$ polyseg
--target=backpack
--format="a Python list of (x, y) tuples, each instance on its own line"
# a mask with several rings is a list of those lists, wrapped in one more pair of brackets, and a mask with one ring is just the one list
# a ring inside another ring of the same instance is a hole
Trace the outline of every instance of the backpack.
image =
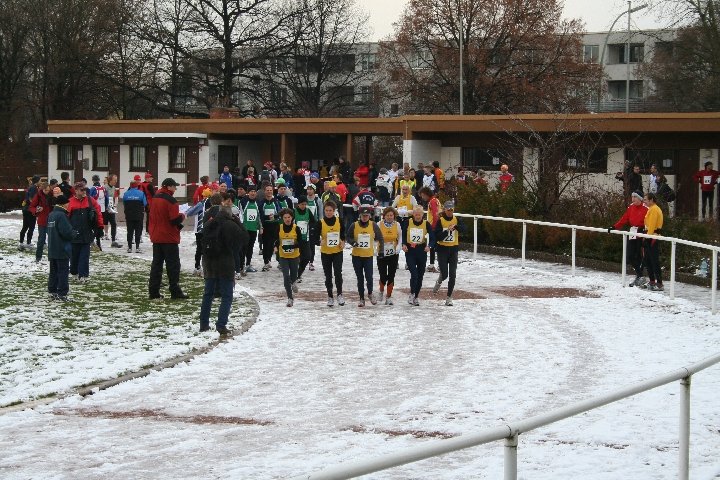
[(666, 184), (665, 184), (661, 194), (664, 200), (668, 203), (670, 203), (676, 200), (676, 194), (674, 190)]
[(265, 169), (261, 171), (260, 178), (260, 183), (268, 181), (271, 185), (272, 183), (272, 177), (270, 171), (266, 169)]
[(225, 252), (225, 243), (221, 236), (222, 225), (225, 220), (220, 218), (217, 215), (209, 219), (203, 226), (202, 248), (203, 254), (211, 257), (215, 257), (221, 255)]

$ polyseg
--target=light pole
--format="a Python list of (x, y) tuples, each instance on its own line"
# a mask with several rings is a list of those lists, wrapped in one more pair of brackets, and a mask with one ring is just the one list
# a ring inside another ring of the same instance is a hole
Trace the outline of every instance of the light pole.
[(463, 70), (464, 38), (463, 26), (460, 0), (458, 0), (458, 20), (459, 36), (458, 34), (459, 42), (459, 97), (460, 95), (459, 104), (459, 109), (460, 115), (464, 115), (464, 74)]
[(628, 16), (628, 37), (626, 45), (626, 61), (627, 65), (626, 88), (626, 113), (629, 113), (629, 92), (630, 64), (629, 60), (630, 38), (630, 22), (632, 13), (639, 11), (648, 7), (646, 3), (633, 8), (631, 8), (631, 1), (628, 1), (628, 10), (623, 12), (616, 17), (611, 26), (606, 36), (600, 58), (601, 74), (598, 95), (598, 113), (601, 109), (601, 104), (603, 80), (602, 72), (604, 71), (604, 59), (609, 37), (617, 21), (623, 16), (627, 14)]

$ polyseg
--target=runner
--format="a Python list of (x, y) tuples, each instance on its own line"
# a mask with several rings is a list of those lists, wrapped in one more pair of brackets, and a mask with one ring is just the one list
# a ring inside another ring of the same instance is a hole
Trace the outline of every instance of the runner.
[(307, 194), (307, 201), (308, 207), (314, 219), (313, 226), (310, 231), (310, 242), (311, 246), (310, 257), (309, 270), (314, 272), (315, 268), (314, 263), (316, 252), (315, 246), (318, 242), (319, 230), (319, 222), (322, 216), (323, 208), (323, 203), (319, 196), (316, 193), (316, 185), (310, 182), (306, 188)]
[[(398, 220), (401, 226), (403, 234), (403, 239), (405, 236), (410, 215), (411, 216), (414, 209), (417, 205), (417, 201), (413, 195), (411, 195), (411, 186), (407, 183), (400, 183), (400, 194), (394, 199), (392, 206), (398, 211)], [(409, 263), (406, 256), (406, 262), (405, 269), (409, 271)]]
[(323, 212), (324, 218), (320, 221), (319, 234), (317, 243), (320, 247), (321, 255), (321, 261), (325, 277), (325, 285), (327, 290), (328, 296), (327, 306), (331, 308), (334, 304), (333, 293), (333, 272), (337, 291), (337, 301), (338, 305), (343, 306), (345, 302), (343, 295), (343, 281), (342, 277), (343, 255), (343, 251), (345, 244), (345, 233), (342, 227), (342, 222), (336, 214), (337, 206), (334, 201), (327, 201), (324, 205)]
[(422, 286), (427, 260), (427, 254), (434, 245), (434, 233), (429, 223), (424, 218), (424, 212), (422, 207), (418, 205), (413, 208), (412, 217), (409, 221), (406, 231), (403, 235), (403, 250), (405, 253), (406, 262), (411, 275), (410, 286), (410, 293), (408, 299), (409, 305), (419, 306), (419, 302), (418, 297)]
[(30, 205), (38, 190), (37, 185), (41, 178), (37, 175), (32, 177), (31, 183), (25, 192), (25, 196), (22, 205), (23, 225), (20, 234), (20, 239), (18, 247), (21, 251), (32, 247), (32, 238), (36, 224), (36, 217), (30, 212)]
[(261, 219), (262, 251), (264, 265), (261, 270), (264, 272), (269, 271), (272, 267), (270, 262), (273, 256), (273, 248), (278, 238), (279, 224), (280, 220), (277, 213), (282, 209), (273, 194), (273, 186), (267, 185), (264, 191), (264, 198), (260, 200), (258, 205), (262, 216)]
[(394, 280), (398, 265), (399, 255), (399, 247), (402, 236), (402, 230), (400, 224), (396, 220), (396, 212), (394, 208), (390, 207), (386, 207), (383, 212), (383, 220), (379, 225), (384, 243), (384, 249), (378, 252), (377, 263), (380, 277), (379, 290), (379, 301), (382, 301), (385, 293), (385, 288), (387, 285), (387, 294), (385, 300), (385, 305), (393, 305), (392, 294), (394, 286)]
[[(644, 233), (645, 217), (649, 209), (643, 203), (643, 198), (640, 192), (633, 192), (631, 195), (632, 203), (628, 207), (626, 211), (619, 221), (612, 226), (608, 228), (608, 233), (614, 230), (620, 230), (627, 224), (630, 228), (630, 232), (635, 233)], [(643, 239), (630, 235), (627, 242), (628, 258), (635, 271), (636, 275), (635, 280), (628, 285), (632, 287), (644, 285), (646, 282), (642, 275), (643, 267), (643, 249), (642, 247)]]
[[(418, 192), (423, 202), (427, 203), (427, 219), (430, 224), (433, 232), (436, 228), (440, 214), (441, 206), (440, 202), (435, 195), (429, 188), (424, 187)], [(438, 272), (435, 266), (435, 256), (436, 250), (433, 246), (430, 251), (430, 264), (427, 268), (427, 272), (436, 273)]]
[(292, 307), (294, 303), (294, 293), (298, 292), (297, 282), (300, 257), (299, 241), (302, 235), (300, 227), (295, 224), (293, 220), (293, 211), (288, 209), (284, 209), (279, 212), (282, 223), (279, 228), (278, 239), (274, 246), (274, 250), (278, 255), (278, 263), (283, 275), (285, 290), (288, 297), (286, 307)]
[(444, 203), (444, 211), (441, 215), (437, 226), (435, 230), (435, 237), (437, 240), (437, 251), (440, 274), (433, 289), (433, 293), (437, 293), (445, 279), (449, 279), (448, 284), (447, 297), (445, 303), (446, 306), (453, 306), (452, 296), (456, 278), (456, 271), (458, 262), (459, 238), (459, 233), (457, 229), (458, 221), (454, 214), (454, 203), (451, 199)]
[(37, 192), (31, 201), (29, 211), (36, 217), (38, 230), (38, 238), (36, 247), (35, 258), (36, 263), (39, 263), (42, 258), (47, 232), (47, 226), (48, 218), (51, 212), (50, 186), (48, 182), (40, 181), (37, 185)]
[(346, 235), (350, 240), (353, 248), (351, 253), (353, 266), (357, 279), (359, 299), (358, 307), (365, 307), (365, 294), (364, 283), (367, 283), (367, 289), (370, 301), (373, 305), (377, 305), (377, 298), (373, 292), (373, 259), (375, 247), (375, 241), (379, 242), (379, 251), (384, 252), (384, 242), (382, 233), (376, 223), (371, 220), (371, 217), (374, 212), (374, 208), (369, 205), (364, 205), (360, 207), (360, 215), (358, 221), (351, 224)]
[(186, 217), (190, 217), (195, 216), (195, 224), (194, 231), (196, 239), (195, 245), (196, 245), (194, 272), (194, 276), (203, 276), (202, 266), (203, 241), (203, 223), (205, 211), (210, 208), (211, 204), (209, 199), (212, 194), (212, 190), (209, 187), (204, 189), (201, 193), (200, 199), (196, 202), (194, 206), (190, 208), (186, 212)]
[(105, 230), (105, 240), (111, 240), (111, 247), (116, 248), (122, 248), (123, 245), (116, 241), (117, 235), (117, 225), (116, 218), (119, 195), (119, 190), (116, 185), (117, 185), (118, 178), (116, 174), (112, 174), (107, 177), (105, 187), (107, 193), (108, 203), (103, 219), (105, 226), (110, 225), (110, 238), (108, 238), (107, 231), (107, 227)]
[(296, 224), (301, 232), (301, 236), (298, 240), (300, 253), (300, 259), (299, 268), (297, 276), (297, 283), (301, 283), (303, 274), (307, 266), (310, 262), (311, 252), (314, 248), (314, 244), (310, 244), (310, 234), (311, 230), (315, 229), (315, 220), (314, 216), (308, 208), (308, 201), (306, 196), (302, 195), (298, 198), (297, 208), (293, 211)]
[[(644, 249), (645, 251), (644, 260), (650, 282), (643, 287), (654, 291), (664, 291), (662, 273), (659, 257), (659, 243), (656, 239), (644, 238)], [(645, 230), (648, 235), (660, 235), (663, 225), (663, 213), (657, 204), (657, 196), (653, 193), (646, 193), (644, 202), (648, 209), (647, 213), (644, 220)]]
[(140, 246), (143, 224), (143, 217), (148, 204), (145, 194), (140, 187), (141, 179), (140, 175), (135, 175), (134, 179), (130, 184), (130, 188), (123, 194), (123, 201), (124, 211), (127, 229), (127, 245), (128, 243), (127, 253), (132, 253), (133, 237), (135, 241), (135, 253), (141, 253)]
[(248, 243), (245, 249), (245, 263), (244, 272), (249, 273), (254, 273), (258, 271), (252, 267), (251, 262), (253, 254), (253, 248), (257, 240), (259, 230), (261, 229), (260, 210), (257, 199), (257, 189), (253, 186), (248, 186), (248, 193), (246, 197), (241, 200), (240, 204), (242, 208), (243, 216), (243, 222), (248, 233), (249, 237)]

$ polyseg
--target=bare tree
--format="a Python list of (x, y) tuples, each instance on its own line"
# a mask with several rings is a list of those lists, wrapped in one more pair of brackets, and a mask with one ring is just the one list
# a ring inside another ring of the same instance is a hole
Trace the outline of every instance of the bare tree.
[(459, 52), (461, 44), (464, 53), (462, 65), (464, 114), (496, 113), (508, 110), (515, 112), (564, 112), (583, 111), (585, 102), (591, 92), (593, 78), (597, 78), (597, 66), (583, 63), (580, 57), (582, 25), (577, 20), (561, 20), (562, 3), (554, 0), (411, 0), (397, 25), (393, 41), (384, 44), (382, 61), (394, 94), (400, 99), (407, 113), (455, 113), (459, 112), (460, 68)]
[(25, 7), (25, 3), (19, 0), (8, 0), (0, 3), (0, 144), (6, 142), (12, 135), (15, 130), (21, 126), (23, 122), (17, 122), (16, 114), (23, 104), (21, 99), (27, 85), (25, 80), (30, 59), (28, 47), (29, 35), (31, 28), (30, 18)]
[[(374, 87), (368, 82), (375, 65), (375, 54), (367, 43), (368, 31), (368, 14), (356, 7), (355, 0), (304, 0), (300, 13), (294, 18), (293, 27), (295, 40), (286, 52), (272, 57), (266, 65), (264, 75), (266, 90), (269, 94), (266, 102), (268, 114), (278, 116), (322, 117), (361, 114), (378, 115), (374, 97)], [(357, 98), (355, 89), (358, 85), (361, 89)]]

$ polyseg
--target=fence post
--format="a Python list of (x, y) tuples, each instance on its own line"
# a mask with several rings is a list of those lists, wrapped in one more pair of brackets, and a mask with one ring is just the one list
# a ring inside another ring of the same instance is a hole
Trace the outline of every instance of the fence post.
[(671, 267), (670, 276), (670, 298), (675, 300), (675, 287), (676, 265), (676, 242), (671, 240), (671, 264), (670, 269)]
[(522, 234), (521, 257), (521, 268), (525, 269), (526, 249), (527, 226), (526, 222), (522, 222)]
[(717, 284), (717, 260), (718, 254), (717, 250), (713, 250), (712, 257), (712, 264), (711, 287), (711, 305), (712, 313), (715, 314), (716, 312), (716, 306)]
[(518, 435), (517, 434), (506, 438), (504, 442), (504, 480), (517, 480), (517, 457)]
[(571, 252), (572, 258), (572, 276), (575, 276), (576, 262), (576, 228), (572, 228)]
[(473, 217), (474, 222), (473, 239), (474, 244), (473, 255), (473, 259), (475, 259), (477, 255), (478, 245), (478, 232), (477, 234), (478, 226), (478, 219), (477, 217)]
[(622, 263), (621, 267), (622, 277), (622, 286), (625, 287), (627, 286), (626, 280), (627, 268), (627, 248), (628, 236), (623, 234), (621, 236), (623, 240), (622, 251)]
[(689, 480), (689, 474), (690, 424), (690, 398), (691, 376), (681, 379), (680, 412), (679, 445), (679, 465), (678, 480)]

